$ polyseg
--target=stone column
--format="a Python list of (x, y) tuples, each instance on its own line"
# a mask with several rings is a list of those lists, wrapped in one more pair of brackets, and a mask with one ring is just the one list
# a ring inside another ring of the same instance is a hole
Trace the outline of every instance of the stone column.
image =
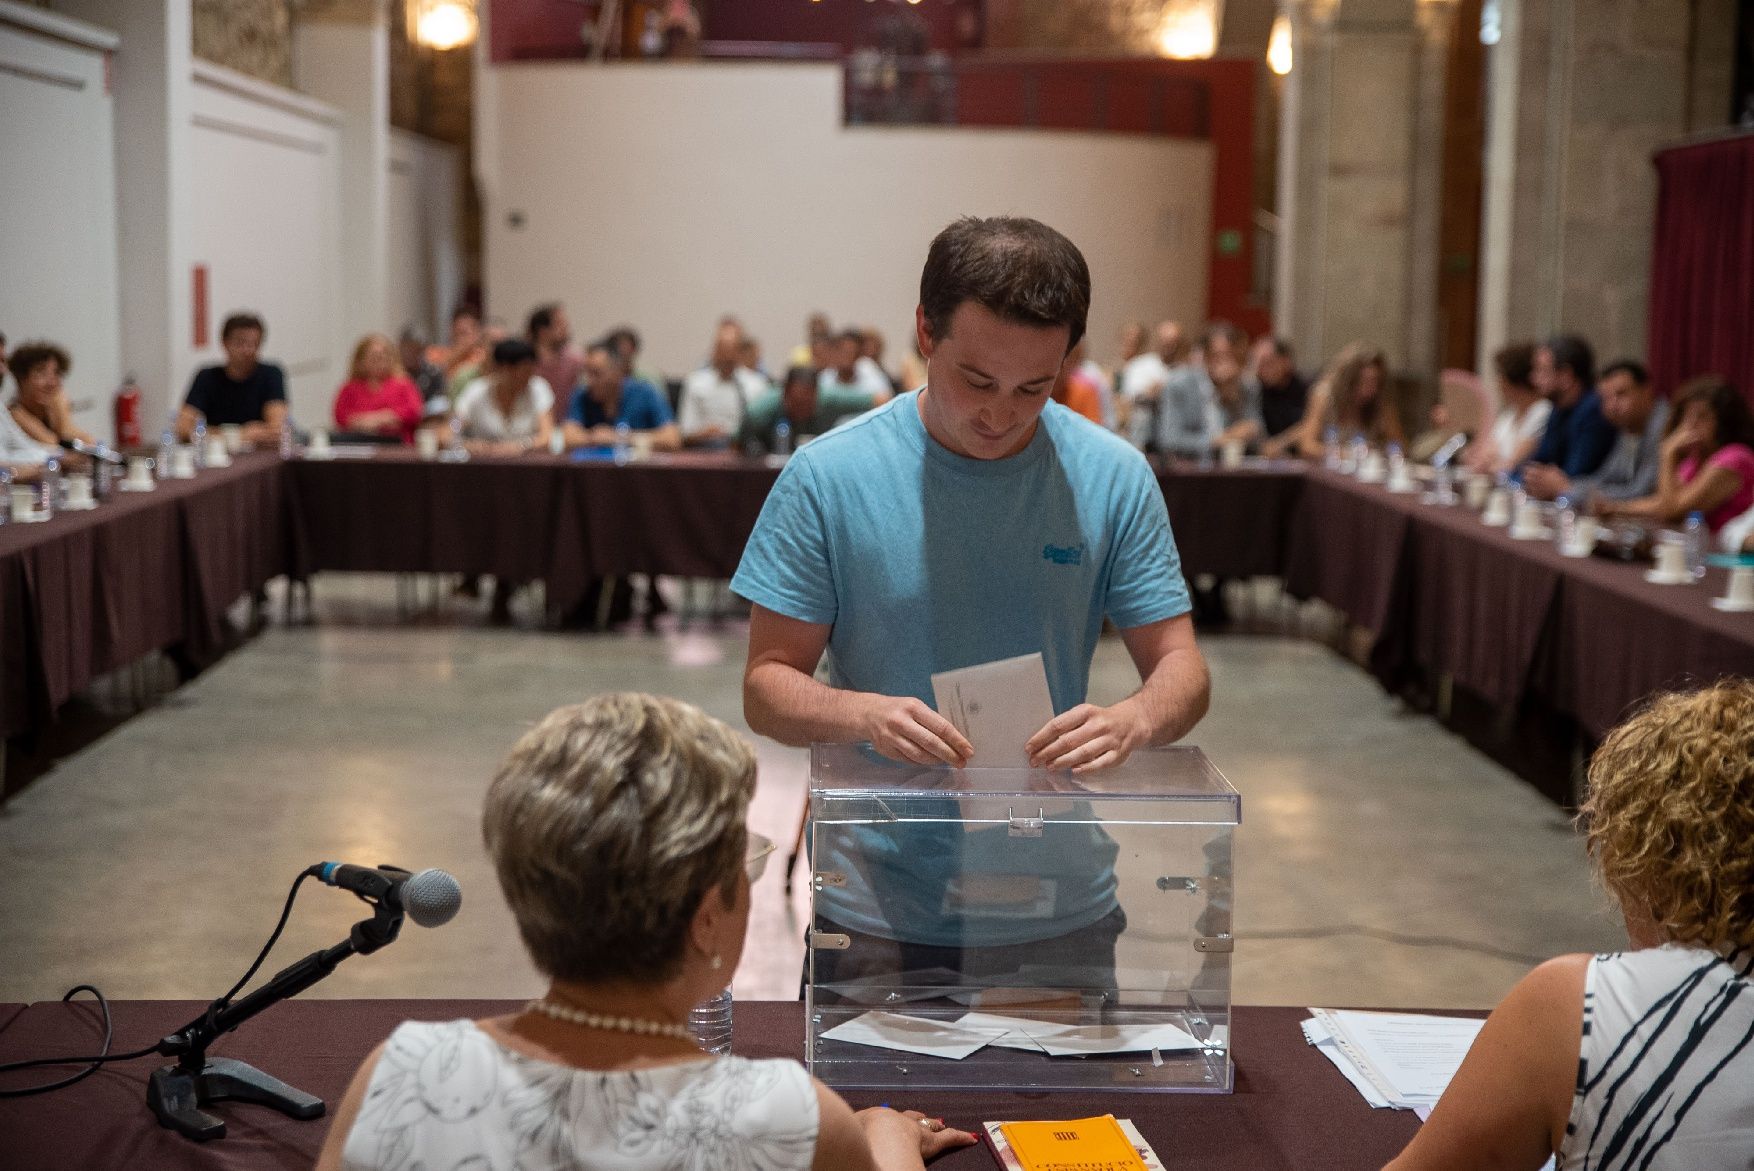
[(366, 331), (391, 331), (398, 324), (388, 320), (387, 293), (389, 164), (390, 160), (388, 13), (383, 0), (331, 0), (299, 10), (293, 36), (293, 74), (299, 90), (340, 109), (345, 117), (340, 139), (342, 259), (343, 293), (339, 352), (348, 353), (355, 339)]
[(1301, 363), (1312, 367), (1355, 339), (1380, 346), (1394, 368), (1427, 380), (1435, 375), (1436, 293), (1445, 53), (1454, 7), (1442, 0), (1285, 0), (1293, 30), (1294, 66), (1287, 79), (1281, 148), (1279, 192), (1281, 227), (1275, 318), (1298, 347)]
[(113, 59), (117, 179), (121, 357), (123, 367), (136, 375), (143, 389), (143, 424), (148, 435), (156, 435), (162, 421), (181, 399), (194, 366), (194, 287), (192, 243), (192, 178), (189, 168), (193, 92), (190, 0), (60, 0), (58, 10), (116, 32), (121, 44)]
[(1652, 152), (1689, 132), (1695, 50), (1716, 41), (1727, 56), (1728, 45), (1695, 24), (1722, 25), (1719, 3), (1650, 4), (1641, 0), (1502, 0), (1502, 35), (1488, 62), (1489, 107), (1480, 344), (1482, 363), (1500, 344), (1562, 330), (1579, 333), (1592, 341), (1600, 360), (1643, 355), (1646, 336), (1649, 271), (1656, 191)]

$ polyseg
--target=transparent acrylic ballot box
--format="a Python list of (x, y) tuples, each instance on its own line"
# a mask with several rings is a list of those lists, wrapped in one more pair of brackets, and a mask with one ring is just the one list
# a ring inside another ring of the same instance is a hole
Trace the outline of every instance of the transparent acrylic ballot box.
[(1229, 1092), (1233, 1084), (1229, 1044), (1233, 832), (1240, 819), (1240, 796), (1197, 747), (1173, 747), (1137, 752), (1121, 767), (1086, 776), (1020, 768), (926, 768), (885, 759), (866, 745), (813, 746), (810, 785), (812, 907), (806, 959), (807, 1057), (813, 1073), (831, 1086)]

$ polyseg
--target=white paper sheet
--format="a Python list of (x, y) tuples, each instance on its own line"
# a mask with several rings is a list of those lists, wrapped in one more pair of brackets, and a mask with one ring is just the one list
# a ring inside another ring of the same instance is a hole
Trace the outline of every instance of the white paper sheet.
[(956, 1060), (962, 1060), (990, 1043), (1004, 1031), (882, 1012), (868, 1012), (821, 1034), (827, 1039)]
[(1027, 741), (1054, 717), (1043, 657), (1039, 652), (931, 675), (937, 710), (969, 740), (975, 751), (969, 764), (981, 767), (1028, 767)]
[(1325, 1024), (1314, 1017), (1302, 1021), (1302, 1030), (1307, 1042), (1330, 1061), (1347, 1079), (1372, 1108), (1389, 1108), (1391, 1104), (1338, 1046)]
[(1449, 1084), (1485, 1021), (1480, 1019), (1344, 1010), (1310, 1010), (1327, 1027), (1337, 1045), (1393, 1106), (1407, 1108), (1435, 1102)]

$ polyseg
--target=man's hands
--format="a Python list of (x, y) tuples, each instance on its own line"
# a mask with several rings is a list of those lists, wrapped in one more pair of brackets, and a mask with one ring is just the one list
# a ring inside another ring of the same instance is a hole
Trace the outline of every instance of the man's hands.
[(1051, 720), (1025, 744), (1033, 768), (1070, 769), (1077, 774), (1119, 766), (1138, 748), (1149, 742), (1150, 730), (1127, 700), (1107, 708), (1085, 703), (1070, 709)]
[(922, 765), (946, 763), (958, 768), (965, 765), (973, 754), (973, 747), (951, 722), (915, 697), (896, 697), (866, 694), (865, 736), (880, 753), (888, 757)]
[(1560, 468), (1551, 465), (1541, 464), (1530, 464), (1523, 473), (1523, 487), (1528, 494), (1539, 499), (1552, 500), (1566, 493), (1570, 488), (1570, 480)]

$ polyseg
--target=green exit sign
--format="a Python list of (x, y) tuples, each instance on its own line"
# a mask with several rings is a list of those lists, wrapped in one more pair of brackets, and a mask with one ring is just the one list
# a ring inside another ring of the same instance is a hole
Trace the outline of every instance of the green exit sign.
[(1243, 245), (1242, 233), (1235, 229), (1223, 229), (1218, 232), (1216, 238), (1216, 248), (1219, 255), (1226, 257), (1234, 257), (1240, 255)]

